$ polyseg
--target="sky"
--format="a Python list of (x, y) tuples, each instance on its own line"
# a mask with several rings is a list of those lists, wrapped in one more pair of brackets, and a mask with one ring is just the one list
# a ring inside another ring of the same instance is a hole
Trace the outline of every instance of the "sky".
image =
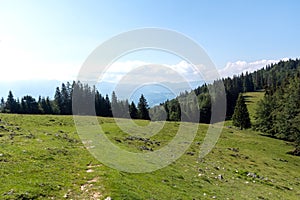
[[(34, 80), (56, 80), (67, 81), (76, 79), (78, 73), (82, 65), (94, 49), (110, 38), (124, 32), (140, 28), (153, 27), (172, 30), (185, 35), (190, 38), (203, 48), (215, 65), (221, 76), (225, 77), (246, 71), (252, 71), (283, 59), (292, 58), (299, 58), (300, 36), (299, 1), (259, 0), (246, 1), (232, 0), (221, 1), (213, 0), (188, 0), (184, 1), (172, 0), (130, 0), (126, 1), (118, 0), (101, 1), (81, 0), (76, 1), (66, 0), (25, 0), (0, 0), (0, 59), (1, 81)], [(181, 70), (180, 73), (193, 80), (193, 71), (188, 67), (188, 63), (175, 56), (160, 52), (140, 52), (115, 61), (107, 75), (107, 80), (114, 81), (119, 81), (122, 74), (127, 72), (140, 65), (147, 65), (153, 63), (163, 64)]]

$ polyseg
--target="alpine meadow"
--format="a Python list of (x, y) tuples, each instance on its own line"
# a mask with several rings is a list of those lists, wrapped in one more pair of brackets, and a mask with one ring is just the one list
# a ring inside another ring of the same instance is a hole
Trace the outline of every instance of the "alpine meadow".
[[(23, 97), (20, 102), (14, 99), (11, 91), (6, 101), (2, 99), (1, 130), (1, 191), (1, 198), (6, 199), (105, 199), (109, 198), (116, 199), (209, 199), (213, 198), (224, 199), (298, 199), (300, 195), (299, 162), (299, 118), (300, 92), (299, 88), (300, 60), (291, 60), (280, 62), (257, 71), (222, 80), (226, 86), (227, 102), (237, 102), (234, 107), (228, 104), (227, 119), (219, 141), (210, 154), (203, 159), (199, 160), (198, 155), (199, 147), (209, 126), (203, 123), (210, 112), (208, 88), (208, 84), (195, 89), (199, 103), (200, 121), (200, 126), (194, 141), (182, 157), (167, 167), (154, 172), (143, 174), (132, 174), (115, 170), (105, 166), (93, 157), (83, 145), (76, 131), (71, 112), (67, 110), (72, 100), (64, 91), (70, 91), (79, 84), (74, 83), (72, 88), (62, 85), (61, 90), (57, 87), (54, 100), (40, 98), (37, 102), (33, 97), (27, 96)], [(115, 104), (120, 107), (129, 106), (130, 116), (135, 119), (135, 123), (145, 127), (148, 123), (149, 111), (146, 99), (142, 96), (137, 108), (133, 102), (129, 105), (128, 101), (119, 101), (113, 92), (112, 101), (86, 86), (79, 86), (99, 100), (99, 116), (98, 120), (104, 130), (105, 134), (115, 145), (132, 152), (145, 152), (154, 151), (167, 144), (178, 131), (180, 116), (176, 108), (180, 107), (177, 99), (189, 96), (188, 92), (175, 99), (166, 101), (163, 105), (168, 111), (166, 116), (168, 120), (161, 131), (153, 137), (147, 138), (130, 136), (121, 130), (111, 117), (111, 105)], [(249, 123), (250, 117), (253, 129), (249, 129)], [(231, 111), (229, 105), (236, 108)], [(155, 109), (149, 109), (155, 114)], [(281, 100), (276, 101), (277, 95)], [(125, 122), (131, 119), (124, 118)]]
[(229, 0), (225, 2), (196, 0), (186, 1), (140, 1), (136, 0), (128, 1), (113, 0), (109, 1), (52, 1), (46, 0), (8, 1), (0, 0), (0, 200), (62, 200), (197, 200), (208, 199), (231, 200), (300, 200), (300, 58), (299, 52), (300, 38), (299, 2), (293, 0), (281, 1), (245, 1)]

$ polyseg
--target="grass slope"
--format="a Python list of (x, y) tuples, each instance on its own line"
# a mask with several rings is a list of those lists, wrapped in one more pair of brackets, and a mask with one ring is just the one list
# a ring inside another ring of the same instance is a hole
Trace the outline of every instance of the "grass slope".
[[(261, 136), (256, 132), (249, 130), (241, 131), (230, 126), (230, 122), (227, 123), (217, 144), (211, 153), (201, 160), (198, 159), (199, 148), (209, 126), (201, 124), (196, 138), (186, 153), (179, 159), (167, 167), (151, 173), (133, 174), (122, 172), (104, 166), (91, 155), (82, 144), (75, 129), (73, 120), (71, 116), (40, 116), (0, 114), (0, 199), (104, 199), (109, 196), (113, 199), (296, 199), (300, 199), (300, 158), (285, 153), (293, 149), (290, 143)], [(98, 118), (105, 133), (116, 145), (128, 150), (138, 152), (147, 152), (147, 150), (142, 151), (140, 147), (156, 150), (168, 143), (177, 132), (179, 124), (175, 122), (168, 122), (160, 133), (150, 138), (152, 143), (139, 140), (128, 140), (128, 135), (121, 131), (112, 118)], [(141, 125), (147, 125), (147, 121), (135, 121)]]
[(250, 116), (251, 121), (254, 122), (255, 118), (254, 119), (256, 108), (257, 110), (257, 102), (263, 98), (264, 96), (265, 91), (264, 93), (264, 91), (261, 91), (257, 92), (248, 92), (243, 94)]

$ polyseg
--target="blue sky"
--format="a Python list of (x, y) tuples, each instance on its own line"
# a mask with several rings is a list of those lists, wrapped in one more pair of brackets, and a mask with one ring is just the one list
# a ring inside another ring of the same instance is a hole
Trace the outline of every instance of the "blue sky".
[[(203, 1), (139, 0), (118, 1), (114, 0), (106, 1), (74, 1), (68, 0), (44, 1), (8, 1), (0, 0), (0, 66), (2, 73), (2, 80), (41, 79), (48, 79), (67, 80), (74, 79), (81, 65), (92, 51), (103, 42), (113, 36), (128, 30), (146, 27), (154, 27), (171, 29), (184, 34), (191, 38), (204, 48), (223, 76), (229, 75), (247, 70), (252, 70), (284, 58), (299, 58), (300, 36), (299, 1), (267, 1), (237, 1), (230, 0), (224, 1)], [(130, 57), (131, 61), (158, 62), (153, 56), (140, 56)], [(174, 64), (169, 60), (172, 56), (165, 56), (166, 62), (175, 65), (178, 60), (174, 59)]]

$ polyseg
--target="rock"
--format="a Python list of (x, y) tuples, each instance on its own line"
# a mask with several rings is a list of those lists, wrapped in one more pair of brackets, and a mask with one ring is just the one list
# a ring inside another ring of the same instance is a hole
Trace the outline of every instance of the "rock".
[(14, 138), (16, 135), (14, 132), (10, 134), (9, 133), (9, 137), (11, 140), (14, 139)]
[(124, 139), (127, 140), (131, 140), (131, 141), (135, 139), (135, 137), (134, 136), (130, 136)]
[(258, 178), (260, 177), (256, 174), (251, 172), (248, 172), (247, 176), (250, 177), (254, 178)]
[(101, 198), (101, 193), (99, 192), (95, 192), (93, 195), (94, 199), (99, 199), (100, 196)]
[(239, 152), (239, 148), (229, 148), (227, 149), (235, 152)]
[(237, 158), (241, 157), (240, 156), (240, 154), (236, 153), (238, 154), (230, 154), (230, 156)]
[(219, 174), (217, 178), (221, 181), (222, 180), (225, 178), (220, 174)]
[(121, 143), (123, 142), (121, 140), (116, 138), (115, 141)]
[(202, 173), (206, 172), (200, 168), (197, 170)]
[(294, 150), (295, 151), (289, 152), (293, 155), (296, 156), (300, 156), (300, 147), (299, 147)]
[(288, 162), (288, 160), (279, 158), (279, 161), (284, 162)]
[(195, 153), (193, 152), (188, 152), (185, 154), (189, 155), (194, 156)]
[(242, 157), (245, 159), (249, 159), (249, 157), (247, 156)]
[(143, 150), (149, 151), (153, 151), (153, 149), (151, 148), (149, 148), (145, 146), (140, 146), (140, 149)]

